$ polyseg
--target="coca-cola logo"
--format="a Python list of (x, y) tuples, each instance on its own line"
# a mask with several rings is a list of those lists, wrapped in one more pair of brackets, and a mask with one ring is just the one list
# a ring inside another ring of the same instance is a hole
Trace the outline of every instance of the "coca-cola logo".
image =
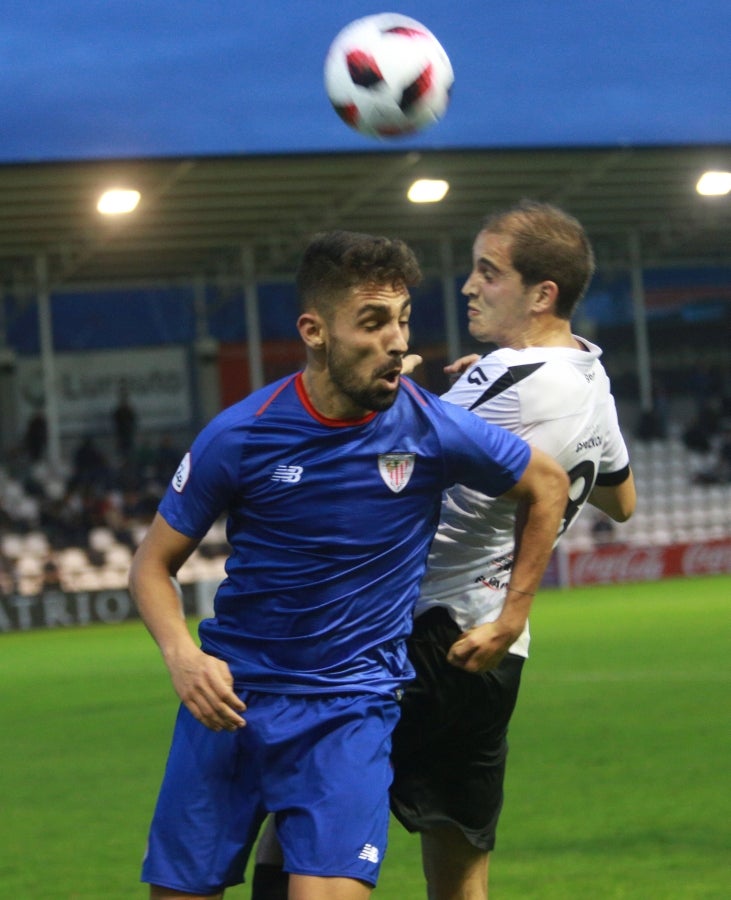
[(665, 573), (665, 562), (663, 548), (627, 548), (620, 551), (608, 552), (591, 552), (582, 554), (573, 560), (570, 578), (572, 584), (593, 583), (617, 583), (637, 581), (659, 580)]
[(681, 563), (682, 572), (687, 575), (731, 572), (731, 541), (714, 542), (693, 544), (687, 546), (682, 556)]

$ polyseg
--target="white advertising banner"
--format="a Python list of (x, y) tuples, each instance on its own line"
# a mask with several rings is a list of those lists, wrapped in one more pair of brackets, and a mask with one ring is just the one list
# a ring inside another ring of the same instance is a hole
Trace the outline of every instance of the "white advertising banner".
[[(118, 402), (121, 384), (125, 385), (129, 401), (136, 411), (140, 429), (154, 431), (187, 426), (191, 418), (191, 402), (186, 349), (176, 346), (74, 353), (59, 353), (54, 356), (56, 396), (61, 434), (65, 436), (106, 433), (112, 431), (112, 413)], [(43, 383), (40, 357), (19, 357), (17, 363), (18, 412), (21, 422), (26, 422), (43, 400)]]

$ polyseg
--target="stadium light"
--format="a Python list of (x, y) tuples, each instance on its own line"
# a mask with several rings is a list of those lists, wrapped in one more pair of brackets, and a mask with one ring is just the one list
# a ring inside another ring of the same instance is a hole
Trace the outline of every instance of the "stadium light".
[(696, 185), (696, 189), (699, 194), (706, 196), (721, 196), (731, 192), (731, 172), (723, 171), (707, 171), (701, 176)]
[(121, 215), (131, 213), (137, 206), (140, 200), (141, 196), (139, 191), (132, 189), (126, 189), (116, 188), (105, 191), (98, 200), (97, 206), (97, 210), (104, 215)]
[(449, 184), (447, 181), (438, 179), (418, 179), (412, 183), (407, 194), (408, 199), (413, 203), (429, 203), (441, 201), (449, 190)]

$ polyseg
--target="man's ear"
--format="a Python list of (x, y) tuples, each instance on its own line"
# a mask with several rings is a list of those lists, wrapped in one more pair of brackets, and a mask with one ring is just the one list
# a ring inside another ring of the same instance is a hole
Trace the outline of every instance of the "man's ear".
[(325, 326), (323, 321), (317, 313), (302, 313), (297, 320), (297, 326), (300, 336), (307, 347), (315, 351), (324, 349), (325, 343)]
[(548, 280), (540, 282), (534, 286), (533, 307), (534, 310), (544, 312), (554, 310), (558, 297), (558, 285), (553, 281)]

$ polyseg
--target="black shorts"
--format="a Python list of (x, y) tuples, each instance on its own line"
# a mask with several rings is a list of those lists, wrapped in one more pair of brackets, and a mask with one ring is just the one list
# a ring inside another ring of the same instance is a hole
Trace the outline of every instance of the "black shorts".
[(446, 661), (446, 652), (461, 632), (444, 608), (433, 608), (417, 618), (409, 644), (409, 656), (416, 671), (416, 679), (405, 686), (401, 718), (394, 732), (392, 755), (394, 778), (391, 790), (391, 807), (395, 816), (410, 831), (427, 831), (438, 825), (453, 824), (460, 828), (473, 846), (488, 851), (494, 848), (497, 824), (503, 801), (503, 785), (506, 762), (508, 725), (516, 704), (524, 658), (508, 654), (496, 669), (477, 675), (455, 668)]

